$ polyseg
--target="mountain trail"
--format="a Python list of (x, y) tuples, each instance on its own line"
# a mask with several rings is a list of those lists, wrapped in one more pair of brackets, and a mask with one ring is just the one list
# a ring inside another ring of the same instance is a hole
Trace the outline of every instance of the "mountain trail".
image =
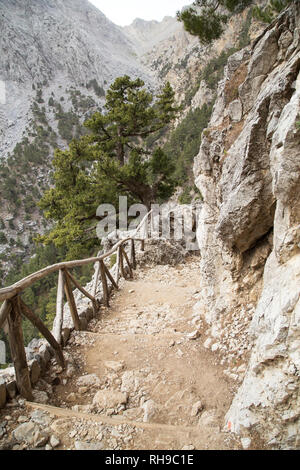
[(51, 425), (60, 441), (60, 449), (88, 448), (132, 450), (151, 449), (155, 450), (172, 449), (239, 449), (240, 445), (231, 434), (224, 432), (224, 417), (231, 403), (234, 391), (229, 379), (224, 376), (222, 367), (216, 363), (216, 356), (202, 346), (206, 328), (192, 310), (200, 290), (199, 279), (199, 259), (195, 256), (174, 267), (166, 266), (144, 267), (135, 272), (133, 280), (122, 282), (121, 289), (113, 294), (110, 308), (102, 307), (98, 317), (90, 322), (89, 331), (72, 333), (72, 337), (65, 351), (72, 362), (65, 371), (61, 372), (54, 385), (50, 403), (46, 405), (27, 403), (27, 410), (43, 411), (54, 419)]

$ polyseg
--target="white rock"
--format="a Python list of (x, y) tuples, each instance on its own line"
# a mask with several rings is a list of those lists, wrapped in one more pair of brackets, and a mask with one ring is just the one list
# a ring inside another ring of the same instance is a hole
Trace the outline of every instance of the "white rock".
[(123, 362), (107, 361), (104, 364), (107, 369), (112, 370), (115, 372), (119, 372), (124, 369), (125, 366)]
[(110, 408), (114, 409), (114, 408), (123, 404), (126, 404), (128, 399), (128, 394), (112, 390), (99, 390), (95, 395), (93, 399), (93, 404), (100, 408), (108, 409)]
[(37, 403), (43, 404), (47, 404), (49, 400), (49, 396), (48, 396), (47, 392), (38, 390), (33, 390), (32, 392), (34, 401)]
[(38, 426), (31, 422), (27, 422), (22, 424), (16, 428), (13, 432), (13, 434), (15, 438), (19, 443), (24, 442), (25, 442), (30, 445), (34, 444), (35, 437), (39, 430)]
[(143, 408), (144, 412), (143, 422), (152, 422), (159, 412), (159, 407), (153, 400), (149, 400), (145, 402), (144, 402), (142, 406), (141, 407)]
[(252, 442), (250, 438), (241, 438), (241, 443), (244, 450), (246, 450), (250, 448), (251, 444), (251, 442)]
[(55, 448), (59, 446), (60, 445), (60, 441), (55, 435), (51, 435), (50, 440), (49, 442), (52, 448)]
[(78, 378), (76, 382), (78, 387), (85, 386), (97, 386), (101, 384), (99, 377), (95, 374), (88, 374), (90, 375), (85, 375)]
[(201, 401), (199, 401), (195, 403), (192, 407), (191, 413), (191, 417), (196, 417), (199, 413), (201, 411), (204, 409), (204, 406)]

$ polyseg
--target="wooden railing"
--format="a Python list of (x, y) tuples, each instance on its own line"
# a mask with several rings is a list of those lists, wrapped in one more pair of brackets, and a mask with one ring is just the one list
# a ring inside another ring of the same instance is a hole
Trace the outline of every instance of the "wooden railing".
[[(102, 302), (108, 307), (110, 292), (108, 280), (113, 288), (118, 289), (120, 276), (124, 278), (133, 278), (133, 271), (136, 267), (136, 251), (135, 242), (141, 242), (141, 251), (144, 251), (144, 244), (148, 234), (148, 219), (151, 215), (150, 211), (144, 218), (132, 236), (116, 243), (111, 250), (100, 256), (82, 260), (59, 263), (45, 268), (32, 274), (11, 286), (0, 289), (0, 302), (3, 301), (0, 311), (0, 329), (5, 325), (8, 336), (11, 354), (15, 370), (16, 382), (19, 393), (28, 400), (33, 400), (30, 376), (27, 362), (22, 329), (22, 315), (32, 323), (46, 339), (52, 348), (60, 365), (64, 368), (65, 364), (62, 347), (62, 334), (64, 315), (64, 296), (66, 296), (72, 318), (74, 329), (80, 331), (82, 327), (72, 289), (72, 285), (93, 303), (94, 316), (98, 311), (100, 302), (97, 298), (97, 288), (101, 279), (103, 294)], [(58, 278), (56, 312), (52, 333), (41, 320), (21, 299), (21, 295), (25, 289), (54, 272), (58, 272)], [(96, 264), (96, 271), (91, 293), (81, 286), (70, 272), (72, 268), (82, 267), (91, 263)], [(105, 264), (105, 260), (117, 253), (115, 279)], [(125, 249), (126, 244), (130, 249), (128, 255)], [(141, 231), (141, 239), (136, 235)]]

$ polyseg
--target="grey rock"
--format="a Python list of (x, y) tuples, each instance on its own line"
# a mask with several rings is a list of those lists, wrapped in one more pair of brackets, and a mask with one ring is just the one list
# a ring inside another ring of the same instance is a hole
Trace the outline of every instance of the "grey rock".
[(90, 387), (96, 386), (101, 384), (99, 377), (95, 374), (90, 374), (78, 378), (76, 382), (78, 387), (83, 386), (92, 386)]
[(77, 440), (76, 442), (75, 440), (75, 449), (78, 450), (82, 451), (95, 450), (102, 450), (104, 449), (104, 445), (100, 442), (89, 442), (81, 441)]
[(48, 396), (47, 392), (38, 390), (33, 390), (32, 395), (33, 393), (33, 398), (36, 403), (47, 404), (49, 400), (49, 396)]
[(95, 395), (93, 399), (93, 404), (100, 408), (107, 409), (111, 408), (113, 409), (123, 404), (126, 404), (128, 399), (128, 394), (112, 390), (99, 390)]
[(243, 113), (242, 104), (240, 100), (238, 99), (230, 103), (228, 110), (228, 113), (231, 119), (231, 120), (236, 122), (241, 121)]
[(52, 448), (55, 448), (59, 446), (60, 445), (60, 441), (59, 438), (58, 438), (54, 435), (52, 435), (49, 442)]
[(144, 403), (143, 404), (141, 407), (144, 411), (143, 422), (149, 422), (154, 421), (157, 416), (158, 416), (160, 409), (158, 405), (152, 400), (149, 400)]
[(50, 425), (51, 419), (49, 415), (45, 412), (41, 410), (34, 410), (30, 415), (30, 419), (35, 423), (43, 427), (46, 427)]
[(29, 445), (33, 445), (34, 443), (35, 437), (38, 432), (39, 434), (39, 430), (38, 426), (31, 422), (27, 422), (20, 425), (13, 431), (13, 435), (17, 441), (18, 442), (20, 443), (24, 442)]

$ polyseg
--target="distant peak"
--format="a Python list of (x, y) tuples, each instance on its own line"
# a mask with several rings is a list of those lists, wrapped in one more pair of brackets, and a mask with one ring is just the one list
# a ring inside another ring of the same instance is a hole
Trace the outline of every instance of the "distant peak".
[(151, 23), (153, 24), (157, 24), (160, 23), (156, 20), (145, 20), (141, 18), (137, 18), (132, 22), (132, 26), (137, 26)]

